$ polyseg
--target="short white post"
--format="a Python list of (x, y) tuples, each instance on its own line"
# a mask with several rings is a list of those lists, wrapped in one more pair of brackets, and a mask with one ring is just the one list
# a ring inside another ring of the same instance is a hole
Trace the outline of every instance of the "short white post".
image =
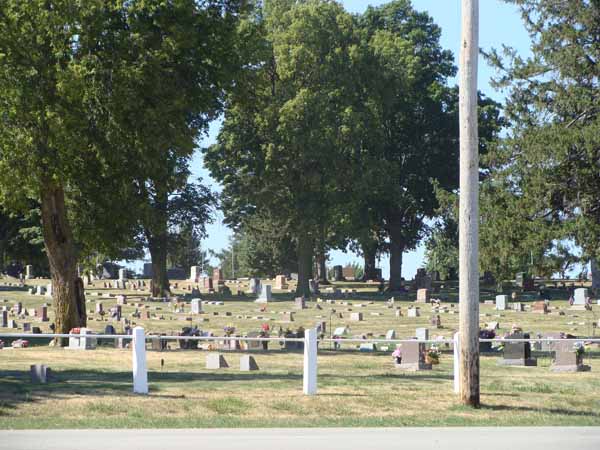
[(315, 395), (317, 391), (317, 333), (316, 329), (308, 329), (305, 331), (304, 350), (304, 361), (303, 384), (303, 393), (306, 395)]
[(460, 375), (460, 337), (458, 332), (455, 332), (453, 339), (453, 347), (454, 345), (453, 354), (454, 358), (453, 359), (454, 381), (454, 392), (459, 395), (460, 389), (460, 379), (459, 381)]
[(133, 367), (133, 389), (134, 393), (143, 394), (148, 394), (147, 366), (146, 357), (146, 348), (144, 328), (138, 326), (133, 329), (132, 349)]

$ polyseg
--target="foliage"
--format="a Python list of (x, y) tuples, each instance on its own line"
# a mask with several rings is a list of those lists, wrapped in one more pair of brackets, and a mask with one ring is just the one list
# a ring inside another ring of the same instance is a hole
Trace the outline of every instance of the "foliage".
[(501, 52), (493, 50), (487, 56), (500, 72), (495, 85), (508, 91), (506, 113), (512, 127), (504, 143), (493, 156), (496, 176), (501, 177), (505, 185), (502, 190), (508, 190), (515, 198), (515, 207), (507, 212), (507, 220), (513, 225), (526, 220), (531, 224), (538, 224), (545, 220), (554, 226), (553, 239), (573, 238), (589, 257), (598, 256), (600, 249), (600, 203), (598, 199), (600, 188), (600, 174), (597, 162), (600, 157), (599, 70), (600, 48), (596, 43), (600, 30), (600, 3), (596, 1), (510, 0), (518, 7), (532, 39), (532, 56), (525, 59), (508, 47)]

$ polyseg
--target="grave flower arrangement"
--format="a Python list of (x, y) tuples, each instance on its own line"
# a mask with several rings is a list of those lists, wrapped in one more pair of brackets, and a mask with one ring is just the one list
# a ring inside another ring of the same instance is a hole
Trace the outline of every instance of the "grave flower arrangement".
[(234, 326), (229, 325), (224, 327), (225, 336), (229, 337), (230, 336), (234, 333), (236, 329), (235, 328)]
[(426, 355), (426, 363), (434, 365), (440, 363), (440, 358), (441, 354), (437, 346), (432, 346), (427, 350)]

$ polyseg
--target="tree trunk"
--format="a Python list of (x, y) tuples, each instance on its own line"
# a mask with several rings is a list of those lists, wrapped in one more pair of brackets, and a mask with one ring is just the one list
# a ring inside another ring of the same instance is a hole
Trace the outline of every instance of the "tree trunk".
[(379, 278), (376, 269), (376, 263), (377, 245), (375, 241), (371, 241), (369, 244), (363, 243), (361, 246), (363, 252), (364, 262), (364, 270), (363, 281), (373, 280)]
[[(596, 259), (592, 258), (590, 262), (590, 268), (592, 280), (592, 286), (591, 284), (592, 289), (600, 289), (600, 268)], [(564, 279), (564, 274), (563, 277)]]
[(400, 230), (396, 228), (390, 228), (390, 277), (388, 291), (398, 291), (402, 289), (402, 277), (401, 273), (402, 265), (403, 253), (405, 249), (405, 244), (402, 238), (402, 234)]
[(157, 298), (165, 298), (170, 296), (170, 285), (167, 274), (167, 239), (166, 235), (162, 235), (149, 239), (149, 253), (150, 251), (153, 274), (151, 281), (151, 296)]
[(327, 277), (326, 259), (326, 254), (320, 251), (316, 257), (317, 261), (317, 273), (319, 284), (326, 285), (330, 284)]
[[(41, 207), (42, 231), (51, 274), (53, 291), (53, 306), (55, 313), (55, 333), (67, 333), (73, 328), (86, 326), (85, 294), (82, 280), (77, 275), (77, 261), (71, 228), (68, 222), (63, 187), (48, 181), (43, 184), (40, 194)], [(58, 345), (64, 345), (65, 339), (57, 340)]]
[(462, 0), (462, 27), (460, 65), (459, 111), (460, 145), (460, 190), (459, 223), (459, 302), (460, 362), (459, 366), (460, 396), (462, 404), (480, 407), (480, 391), (479, 376), (480, 372), (479, 349), (479, 270), (478, 266), (479, 210), (479, 177), (477, 95), (478, 25), (479, 4), (477, 0)]
[(297, 243), (298, 265), (298, 281), (296, 291), (296, 296), (303, 296), (309, 299), (310, 295), (309, 280), (312, 278), (313, 258), (314, 245), (312, 240), (307, 233), (302, 233), (299, 238)]

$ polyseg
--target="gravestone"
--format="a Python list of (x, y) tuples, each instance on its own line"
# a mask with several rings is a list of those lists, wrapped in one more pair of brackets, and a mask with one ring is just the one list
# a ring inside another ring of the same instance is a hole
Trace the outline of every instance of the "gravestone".
[(508, 305), (508, 296), (506, 295), (497, 295), (496, 298), (495, 305), (495, 309), (498, 310), (503, 311), (507, 309)]
[(44, 384), (48, 383), (48, 381), (51, 375), (51, 369), (44, 365), (39, 364), (35, 364), (30, 366), (30, 370), (31, 382), (33, 384)]
[(350, 320), (353, 321), (362, 321), (363, 319), (363, 314), (360, 312), (350, 313)]
[(407, 315), (409, 318), (413, 318), (420, 317), (420, 309), (417, 307), (409, 307), (407, 311)]
[(585, 308), (587, 304), (587, 300), (589, 296), (589, 292), (587, 288), (577, 288), (579, 289), (575, 289), (573, 299), (573, 309), (585, 309)]
[(396, 334), (395, 330), (391, 329), (386, 332), (386, 340), (392, 340), (396, 338)]
[(425, 288), (423, 288), (417, 290), (417, 298), (416, 302), (423, 303), (429, 303), (430, 301), (430, 293), (429, 289)]
[(261, 285), (261, 289), (259, 297), (254, 301), (257, 303), (268, 303), (272, 298), (271, 289), (271, 285)]
[(414, 279), (414, 286), (416, 290), (422, 289), (426, 289), (431, 290), (432, 285), (432, 281), (431, 277), (427, 275), (426, 269), (422, 268), (418, 269)]
[(39, 319), (40, 321), (44, 322), (49, 321), (48, 314), (48, 308), (46, 304), (43, 305), (36, 309), (36, 315)]
[(343, 269), (341, 265), (335, 265), (337, 266), (333, 266), (334, 280), (335, 281), (344, 281), (343, 273)]
[(212, 279), (215, 284), (220, 285), (218, 284), (223, 284), (225, 283), (223, 274), (222, 269), (218, 268), (214, 268), (216, 269), (213, 269), (213, 274)]
[(575, 341), (571, 340), (566, 340), (563, 342), (559, 341), (555, 342), (555, 358), (551, 367), (552, 372), (577, 372), (590, 371), (592, 367), (583, 364), (583, 355), (578, 354), (575, 347)]
[(547, 314), (548, 312), (548, 306), (546, 302), (544, 301), (536, 301), (535, 303), (534, 301), (532, 308), (532, 312), (542, 314)]
[(18, 315), (21, 314), (23, 308), (22, 307), (22, 303), (20, 302), (18, 302), (14, 304), (12, 310), (13, 308), (13, 313)]
[(0, 312), (0, 327), (4, 328), (8, 327), (8, 312), (5, 310), (4, 310)]
[[(247, 340), (249, 341), (244, 341), (247, 348), (247, 350), (252, 351), (259, 350), (263, 350), (263, 342), (259, 341), (251, 340)], [(257, 338), (261, 337), (261, 333), (259, 332), (253, 332), (255, 331), (247, 333), (247, 337), (250, 338)], [(269, 341), (264, 341), (267, 342)]]
[(215, 369), (228, 368), (229, 366), (225, 359), (223, 355), (218, 353), (208, 353), (206, 357), (206, 369)]
[(249, 281), (249, 287), (247, 293), (254, 295), (256, 295), (260, 292), (260, 288), (261, 284), (259, 279), (257, 278), (250, 278)]
[(401, 360), (400, 364), (396, 363), (395, 367), (402, 370), (416, 371), (425, 370), (431, 370), (433, 365), (425, 363), (426, 344), (418, 341), (406, 342), (401, 345)]
[(102, 315), (103, 311), (103, 304), (101, 302), (97, 302), (95, 305), (95, 313), (98, 314)]
[(53, 287), (52, 283), (49, 283), (48, 285), (47, 283), (45, 295), (49, 297), (52, 297), (53, 293)]
[(516, 302), (512, 304), (512, 306), (513, 310), (519, 312), (523, 312), (524, 310), (524, 304), (519, 302)]
[[(503, 358), (498, 361), (499, 365), (520, 366), (537, 366), (537, 359), (531, 357), (531, 347), (530, 342), (511, 342), (507, 341), (504, 344)], [(525, 334), (519, 333), (513, 333), (508, 336), (507, 339), (527, 339), (531, 336), (525, 332)]]
[(190, 269), (190, 276), (189, 280), (193, 283), (197, 283), (198, 282), (201, 275), (201, 267), (199, 266), (191, 266)]
[(306, 301), (304, 297), (303, 296), (301, 297), (296, 297), (294, 301), (294, 305), (296, 309), (306, 309)]
[(202, 313), (202, 300), (199, 298), (193, 298), (191, 301), (191, 313), (194, 314), (198, 314)]
[(23, 325), (23, 331), (26, 332), (30, 332), (31, 330), (31, 323), (27, 322), (24, 322)]
[(120, 281), (128, 280), (127, 279), (127, 270), (123, 268), (120, 268), (118, 272), (118, 277)]
[(242, 355), (240, 358), (240, 371), (254, 371), (259, 370), (259, 368), (253, 356), (249, 355)]
[(342, 268), (342, 277), (347, 280), (352, 280), (352, 282), (355, 278), (355, 268), (351, 266), (346, 266)]
[(204, 277), (202, 278), (203, 282), (203, 288), (210, 291), (211, 290), (215, 289), (214, 288), (213, 278), (208, 277)]
[(275, 278), (275, 289), (282, 290), (287, 289), (288, 285), (287, 284), (287, 280), (285, 275), (277, 275)]
[(25, 279), (30, 279), (34, 278), (34, 273), (33, 266), (31, 265), (26, 265), (25, 270)]
[(39, 295), (44, 295), (45, 291), (45, 288), (43, 286), (39, 285), (36, 288), (36, 294)]
[(127, 303), (127, 297), (124, 295), (118, 295), (116, 298), (118, 306), (119, 305), (126, 305)]
[(417, 328), (415, 333), (417, 340), (429, 340), (429, 330), (426, 328)]

